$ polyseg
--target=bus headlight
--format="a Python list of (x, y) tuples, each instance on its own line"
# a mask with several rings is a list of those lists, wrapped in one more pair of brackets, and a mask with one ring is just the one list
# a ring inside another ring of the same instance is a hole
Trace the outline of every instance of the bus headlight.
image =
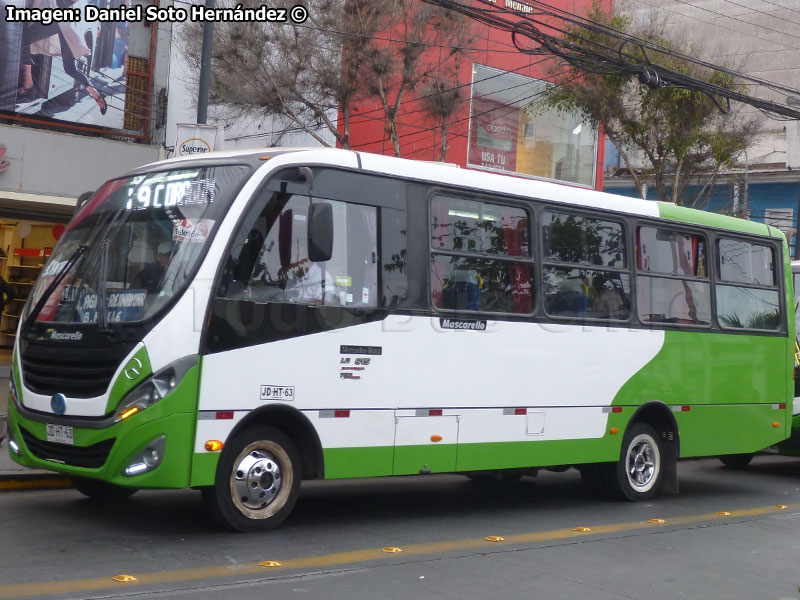
[(161, 436), (151, 442), (134, 456), (122, 472), (124, 476), (131, 477), (151, 471), (157, 467), (162, 461), (165, 449), (165, 436)]
[(126, 395), (118, 407), (115, 414), (114, 423), (127, 419), (151, 406), (169, 395), (180, 382), (188, 370), (197, 363), (197, 355), (192, 355), (181, 359), (152, 375)]
[(115, 423), (128, 418), (149, 407), (170, 394), (177, 384), (175, 373), (171, 366), (150, 377), (128, 394), (117, 410), (115, 416)]

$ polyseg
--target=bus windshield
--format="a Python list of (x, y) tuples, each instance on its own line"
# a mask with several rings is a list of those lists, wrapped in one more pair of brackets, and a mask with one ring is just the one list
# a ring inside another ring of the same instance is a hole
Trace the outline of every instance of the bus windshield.
[(24, 318), (34, 317), (35, 322), (66, 323), (114, 323), (139, 321), (153, 316), (186, 286), (199, 265), (199, 260), (250, 169), (240, 165), (195, 167), (141, 174), (111, 181), (102, 186), (76, 215), (59, 241), (35, 286), (25, 310)]

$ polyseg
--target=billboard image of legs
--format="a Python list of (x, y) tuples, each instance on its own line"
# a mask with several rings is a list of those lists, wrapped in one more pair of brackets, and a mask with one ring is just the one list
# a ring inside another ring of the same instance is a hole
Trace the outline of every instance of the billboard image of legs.
[[(0, 110), (82, 124), (118, 129), (123, 129), (128, 22), (89, 22), (85, 21), (44, 24), (40, 22), (9, 22), (5, 19), (0, 25)], [(5, 4), (26, 8), (77, 8), (82, 12), (87, 3), (109, 9), (124, 6), (129, 0), (6, 0), (0, 0), (0, 8), (5, 16)]]

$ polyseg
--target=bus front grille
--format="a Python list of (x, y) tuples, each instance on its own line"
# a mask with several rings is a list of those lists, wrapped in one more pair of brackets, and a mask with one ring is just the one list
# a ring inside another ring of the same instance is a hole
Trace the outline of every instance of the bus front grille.
[(119, 365), (119, 360), (109, 360), (108, 354), (88, 360), (85, 354), (79, 358), (74, 357), (81, 354), (73, 350), (65, 352), (59, 357), (50, 357), (28, 352), (22, 353), (21, 362), (23, 380), (26, 387), (38, 394), (47, 395), (61, 393), (69, 397), (84, 398), (99, 396), (105, 393), (113, 376)]
[(115, 437), (90, 446), (83, 447), (44, 441), (37, 438), (24, 428), (20, 426), (20, 431), (25, 444), (32, 454), (39, 459), (55, 461), (70, 466), (88, 468), (99, 468), (104, 465), (115, 441)]

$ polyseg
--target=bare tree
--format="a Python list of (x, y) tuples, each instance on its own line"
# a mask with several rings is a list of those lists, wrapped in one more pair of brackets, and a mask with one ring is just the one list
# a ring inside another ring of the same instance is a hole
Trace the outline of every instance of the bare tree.
[(423, 94), (420, 100), (424, 111), (437, 120), (441, 138), (440, 162), (445, 162), (448, 148), (448, 129), (451, 120), (459, 111), (466, 99), (463, 86), (460, 86), (456, 68), (455, 73), (445, 74), (438, 73), (432, 76), (422, 89)]
[[(463, 31), (470, 26), (462, 16), (416, 0), (309, 0), (303, 4), (308, 9), (308, 20), (303, 23), (215, 22), (210, 101), (217, 115), (227, 120), (248, 116), (281, 115), (290, 124), (307, 132), (323, 145), (328, 145), (319, 131), (327, 129), (341, 147), (349, 148), (351, 120), (356, 102), (374, 96), (379, 99), (387, 124), (386, 129), (397, 156), (401, 153), (396, 119), (409, 90), (414, 90), (445, 61), (463, 50), (461, 46), (446, 50), (444, 59), (428, 50), (464, 40)], [(198, 24), (188, 24), (182, 29), (181, 48), (192, 64), (199, 65), (201, 42)], [(259, 0), (218, 0), (219, 6), (259, 7)], [(291, 8), (297, 2), (281, 0), (274, 5)]]
[[(385, 3), (392, 6), (384, 16), (386, 20), (384, 29), (393, 37), (390, 43), (376, 44), (369, 65), (370, 76), (367, 81), (367, 89), (373, 95), (378, 97), (386, 120), (386, 130), (397, 157), (401, 154), (398, 120), (401, 106), (408, 92), (415, 92), (429, 77), (434, 77), (467, 51), (471, 35), (472, 23), (459, 13), (417, 0), (389, 0)], [(447, 94), (454, 86), (448, 85), (440, 75), (437, 80), (441, 85), (428, 86), (428, 95)]]

